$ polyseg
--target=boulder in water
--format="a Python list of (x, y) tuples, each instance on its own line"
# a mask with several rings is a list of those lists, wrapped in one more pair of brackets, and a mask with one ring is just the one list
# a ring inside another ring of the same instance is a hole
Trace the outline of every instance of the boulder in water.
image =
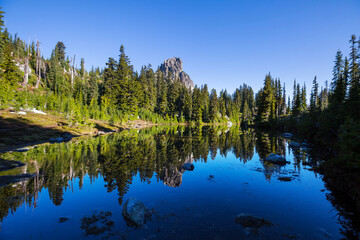
[(143, 226), (145, 223), (146, 217), (150, 215), (150, 211), (146, 208), (142, 202), (138, 200), (133, 198), (129, 198), (125, 203), (123, 206), (122, 214), (128, 226), (132, 226), (139, 227)]
[(284, 176), (282, 177), (278, 177), (278, 179), (279, 181), (288, 182), (292, 181), (294, 179), (292, 177)]
[(285, 164), (287, 163), (285, 158), (279, 155), (272, 153), (271, 154), (267, 156), (265, 160), (272, 163), (277, 164)]
[(192, 171), (194, 170), (194, 165), (193, 164), (188, 162), (189, 163), (186, 163), (181, 167), (185, 170)]

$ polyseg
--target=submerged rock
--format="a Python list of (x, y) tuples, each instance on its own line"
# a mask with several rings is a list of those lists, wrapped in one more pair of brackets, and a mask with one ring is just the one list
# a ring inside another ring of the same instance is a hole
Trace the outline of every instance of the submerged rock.
[(282, 156), (272, 153), (266, 157), (265, 160), (272, 163), (277, 164), (285, 164), (287, 163), (286, 159)]
[(236, 223), (241, 225), (245, 228), (259, 228), (263, 226), (269, 226), (273, 225), (271, 222), (259, 217), (253, 216), (249, 214), (245, 213), (240, 213), (242, 214), (237, 215), (235, 219), (235, 221)]
[(67, 222), (69, 219), (68, 217), (60, 217), (58, 222), (61, 223)]
[(278, 177), (278, 180), (288, 182), (292, 181), (294, 179), (292, 177), (288, 177), (284, 176), (285, 177)]
[(213, 182), (217, 182), (215, 180), (215, 176), (213, 175), (209, 175), (208, 180)]
[(114, 224), (114, 222), (109, 218), (113, 215), (112, 214), (111, 212), (105, 212), (101, 211), (100, 213), (95, 212), (93, 215), (89, 217), (85, 217), (81, 219), (81, 227), (85, 232), (86, 236), (92, 235), (96, 236), (106, 232), (110, 231)]
[(149, 211), (144, 205), (141, 201), (138, 200), (133, 198), (129, 198), (125, 203), (123, 206), (122, 214), (128, 226), (132, 226), (139, 227), (143, 226), (145, 223), (146, 218), (150, 215), (151, 215)]
[(194, 165), (193, 164), (188, 162), (189, 163), (186, 163), (181, 167), (185, 170), (192, 171), (194, 170)]

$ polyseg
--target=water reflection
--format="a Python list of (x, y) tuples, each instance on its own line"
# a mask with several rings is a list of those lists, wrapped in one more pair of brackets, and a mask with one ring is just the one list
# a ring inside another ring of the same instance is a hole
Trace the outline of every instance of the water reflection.
[[(291, 151), (287, 146), (288, 140), (269, 133), (255, 131), (251, 129), (243, 130), (237, 127), (228, 128), (220, 127), (193, 127), (175, 126), (170, 128), (152, 128), (139, 131), (129, 131), (66, 143), (48, 145), (35, 148), (27, 152), (6, 153), (1, 155), (0, 158), (25, 162), (25, 166), (6, 171), (0, 173), (0, 176), (28, 174), (34, 175), (30, 179), (5, 186), (0, 188), (0, 217), (1, 221), (24, 204), (36, 208), (38, 204), (38, 195), (43, 189), (47, 189), (49, 197), (54, 205), (59, 206), (64, 202), (64, 193), (68, 191), (74, 191), (74, 184), (78, 184), (79, 189), (83, 188), (84, 176), (90, 177), (90, 182), (94, 182), (97, 178), (102, 177), (108, 192), (116, 191), (118, 195), (118, 201), (121, 206), (125, 194), (129, 191), (135, 177), (139, 176), (141, 182), (148, 183), (155, 179), (170, 187), (178, 188), (182, 185), (184, 170), (180, 167), (185, 163), (214, 161), (218, 154), (225, 158), (231, 151), (240, 162), (245, 164), (251, 161), (256, 152), (262, 161), (272, 152), (286, 157)], [(263, 173), (268, 182), (278, 179), (297, 179), (303, 167), (307, 165), (311, 158), (307, 152), (300, 149), (292, 149), (291, 153), (294, 158), (292, 166), (280, 166), (261, 161), (261, 165), (254, 166), (254, 170)], [(342, 217), (339, 221), (343, 227), (342, 231), (345, 238), (349, 236), (358, 236), (346, 214), (349, 210), (339, 207), (336, 194), (330, 193), (329, 199), (339, 212)]]

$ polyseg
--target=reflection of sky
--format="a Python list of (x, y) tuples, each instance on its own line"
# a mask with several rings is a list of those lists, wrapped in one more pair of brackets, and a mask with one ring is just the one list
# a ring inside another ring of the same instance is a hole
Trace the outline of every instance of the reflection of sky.
[[(101, 211), (109, 211), (113, 214), (111, 218), (115, 223), (113, 231), (125, 235), (131, 239), (156, 234), (157, 238), (191, 239), (217, 236), (229, 239), (237, 239), (245, 234), (240, 225), (235, 224), (234, 219), (236, 215), (243, 212), (262, 217), (274, 223), (273, 227), (267, 228), (258, 236), (272, 236), (276, 239), (282, 238), (284, 234), (300, 234), (305, 239), (316, 238), (316, 234), (321, 234), (319, 228), (323, 228), (338, 238), (338, 232), (339, 226), (331, 205), (326, 199), (325, 193), (320, 191), (324, 186), (320, 178), (316, 178), (314, 173), (301, 168), (300, 175), (290, 182), (282, 182), (277, 180), (278, 176), (292, 176), (295, 169), (292, 152), (286, 156), (291, 163), (281, 168), (282, 174), (275, 171), (269, 182), (265, 177), (264, 173), (258, 170), (264, 167), (256, 153), (251, 161), (244, 164), (230, 152), (225, 159), (218, 153), (214, 161), (209, 156), (207, 164), (200, 161), (194, 162), (195, 168), (192, 172), (184, 171), (180, 187), (174, 188), (165, 185), (154, 176), (149, 184), (140, 180), (139, 174), (134, 177), (128, 192), (124, 197), (124, 202), (129, 197), (134, 197), (144, 202), (147, 207), (155, 209), (160, 220), (154, 219), (147, 224), (148, 228), (129, 232), (121, 215), (122, 207), (118, 202), (118, 194), (116, 190), (109, 194), (104, 187), (105, 183), (101, 177), (91, 184), (88, 175), (84, 179), (84, 185), (80, 191), (77, 179), (73, 182), (74, 190), (67, 190), (63, 196), (64, 200), (60, 206), (55, 206), (50, 199), (47, 189), (42, 189), (38, 201), (38, 207), (33, 209), (23, 204), (13, 215), (9, 215), (2, 223), (0, 235), (0, 239), (46, 239), (50, 237), (54, 239), (70, 239), (83, 237), (83, 233), (80, 228), (80, 222), (82, 217), (92, 214), (94, 210)], [(69, 217), (70, 221), (63, 223), (58, 223), (59, 217)], [(213, 182), (208, 179), (209, 175), (214, 175)], [(176, 232), (182, 232), (181, 238)], [(161, 229), (160, 233), (154, 230)]]

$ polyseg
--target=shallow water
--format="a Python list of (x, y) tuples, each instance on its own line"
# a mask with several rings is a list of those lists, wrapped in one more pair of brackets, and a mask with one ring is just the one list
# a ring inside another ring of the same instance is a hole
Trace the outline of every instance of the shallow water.
[[(346, 219), (343, 209), (338, 206), (334, 194), (325, 187), (322, 176), (312, 171), (311, 166), (319, 164), (306, 150), (289, 148), (287, 139), (251, 130), (243, 131), (235, 127), (230, 129), (205, 127), (197, 128), (175, 127), (171, 128), (154, 128), (141, 131), (130, 131), (73, 142), (42, 146), (23, 153), (18, 152), (2, 154), (0, 158), (25, 162), (25, 166), (0, 173), (0, 176), (28, 173), (35, 174), (34, 178), (0, 188), (0, 216), (1, 222), (0, 239), (336, 239), (358, 237), (359, 232), (354, 229), (351, 219)], [(153, 215), (142, 228), (128, 227), (122, 215), (123, 203), (131, 197), (141, 200)], [(249, 229), (235, 222), (235, 217), (243, 212), (269, 220), (273, 225)], [(266, 163), (262, 160), (272, 152), (284, 155), (289, 163), (282, 167)], [(97, 221), (86, 229), (82, 225), (83, 218), (104, 216), (104, 212), (109, 212), (107, 216)], [(192, 162), (196, 168), (192, 171), (185, 171), (180, 168), (186, 162)], [(114, 223), (106, 225), (104, 220)]]

